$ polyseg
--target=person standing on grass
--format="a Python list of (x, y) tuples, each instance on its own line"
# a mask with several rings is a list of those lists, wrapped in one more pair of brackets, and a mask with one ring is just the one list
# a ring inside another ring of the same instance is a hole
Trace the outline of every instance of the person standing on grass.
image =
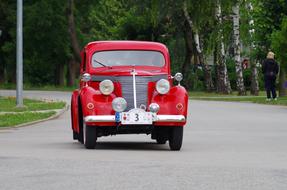
[(277, 63), (274, 58), (274, 55), (276, 55), (272, 52), (268, 52), (267, 57), (267, 58), (263, 63), (262, 67), (262, 71), (264, 75), (264, 79), (266, 92), (267, 98), (266, 100), (269, 101), (271, 100), (271, 92), (272, 94), (272, 98), (275, 100), (277, 100), (276, 87), (275, 89), (276, 78), (278, 74), (279, 70), (278, 64)]

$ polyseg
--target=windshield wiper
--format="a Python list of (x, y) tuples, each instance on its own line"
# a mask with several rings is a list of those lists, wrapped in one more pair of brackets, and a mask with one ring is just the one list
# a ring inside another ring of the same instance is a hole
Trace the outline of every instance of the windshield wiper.
[(99, 64), (104, 67), (111, 67), (109, 66), (108, 66), (100, 62), (95, 59), (93, 61)]

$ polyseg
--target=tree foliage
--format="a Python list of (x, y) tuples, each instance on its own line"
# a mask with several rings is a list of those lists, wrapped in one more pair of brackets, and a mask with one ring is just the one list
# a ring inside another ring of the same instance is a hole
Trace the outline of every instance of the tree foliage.
[(287, 16), (285, 16), (282, 21), (280, 28), (280, 30), (277, 30), (272, 33), (272, 50), (273, 48), (276, 53), (276, 57), (277, 56), (281, 64), (282, 68), (283, 70), (283, 68), (287, 71), (287, 34)]
[[(168, 46), (171, 56), (173, 73), (183, 70), (185, 74), (185, 83), (189, 89), (194, 90), (205, 89), (204, 81), (206, 69), (199, 60), (194, 39), (190, 38), (191, 46), (187, 49), (186, 22), (183, 12), (183, 3), (187, 2), (187, 9), (193, 24), (193, 32), (199, 34), (204, 59), (214, 55), (214, 63), (218, 57), (215, 53), (219, 43), (222, 39), (227, 53), (226, 60), (229, 78), (231, 82), (231, 87), (236, 88), (234, 82), (236, 80), (233, 50), (232, 23), (232, 6), (237, 2), (241, 2), (240, 38), (244, 48), (243, 53), (245, 58), (250, 56), (250, 51), (245, 51), (252, 40), (249, 34), (249, 17), (254, 18), (256, 31), (255, 40), (257, 46), (255, 54), (258, 59), (263, 59), (268, 49), (273, 48), (282, 62), (286, 59), (283, 49), (286, 44), (278, 42), (286, 42), (285, 38), (286, 34), (284, 28), (287, 22), (283, 18), (286, 13), (286, 0), (268, 0), (264, 1), (250, 0), (253, 4), (254, 10), (251, 15), (246, 9), (247, 1), (239, 0), (218, 0), (222, 6), (222, 15), (223, 21), (220, 26), (216, 20), (216, 1), (212, 0), (201, 1), (195, 0), (181, 0), (177, 1), (169, 0), (83, 0), (75, 1), (73, 7), (74, 24), (79, 47), (81, 48), (90, 41), (101, 40), (141, 40), (162, 42)], [(68, 8), (70, 0), (25, 0), (24, 5), (24, 82), (34, 85), (42, 85), (49, 84), (58, 85), (69, 84), (70, 75), (77, 75), (71, 69), (71, 62), (76, 61), (69, 31)], [(0, 0), (0, 29), (3, 33), (0, 37), (0, 83), (15, 83), (16, 53), (16, 1)], [(215, 63), (211, 68), (212, 79), (216, 82), (218, 79), (216, 75), (217, 67)], [(244, 75), (246, 79), (245, 84), (249, 85), (247, 71)], [(218, 35), (221, 30), (223, 36)]]

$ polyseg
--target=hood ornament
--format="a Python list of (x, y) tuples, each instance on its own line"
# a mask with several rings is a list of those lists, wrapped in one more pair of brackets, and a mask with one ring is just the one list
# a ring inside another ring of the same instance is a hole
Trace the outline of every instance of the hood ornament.
[(132, 69), (130, 74), (133, 75), (137, 75), (137, 73), (135, 69)]

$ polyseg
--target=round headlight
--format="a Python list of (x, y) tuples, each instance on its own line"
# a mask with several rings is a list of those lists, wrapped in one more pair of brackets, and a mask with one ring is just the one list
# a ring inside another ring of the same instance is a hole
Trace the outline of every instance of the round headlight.
[(116, 97), (118, 98), (113, 99), (112, 104), (113, 110), (117, 112), (123, 112), (127, 107), (127, 103), (125, 99), (121, 97)]
[(114, 85), (112, 81), (110, 80), (103, 80), (101, 83), (100, 81), (99, 88), (102, 94), (106, 95), (110, 95), (114, 90)]
[(154, 113), (157, 113), (158, 112), (160, 107), (159, 106), (157, 103), (151, 103), (149, 106), (149, 110)]
[(170, 85), (169, 81), (165, 79), (163, 79), (159, 80), (156, 84), (156, 89), (158, 92), (158, 93), (162, 94), (166, 94), (168, 93), (170, 89)]

